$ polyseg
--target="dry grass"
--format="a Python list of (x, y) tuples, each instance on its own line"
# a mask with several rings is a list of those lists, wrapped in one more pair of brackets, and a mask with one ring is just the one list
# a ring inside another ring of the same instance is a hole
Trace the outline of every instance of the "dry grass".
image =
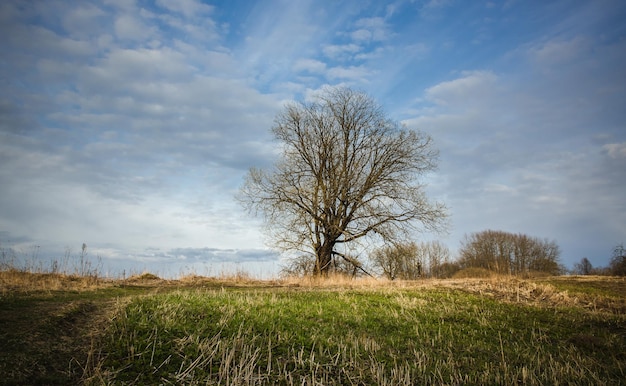
[[(584, 285), (594, 281), (599, 281), (586, 278), (578, 281), (578, 289), (575, 285), (567, 289), (560, 288), (546, 279), (534, 280), (509, 277), (503, 277), (494, 277), (490, 279), (455, 279), (439, 281), (432, 283), (437, 286), (452, 288), (492, 298), (501, 301), (547, 307), (578, 307), (593, 311), (620, 314), (626, 314), (626, 294), (620, 296), (626, 286), (626, 282), (619, 278), (601, 278), (599, 282), (610, 285), (615, 296), (597, 295), (587, 293), (582, 288), (589, 289)], [(550, 278), (551, 282), (561, 280), (560, 278)]]
[(121, 283), (128, 284), (133, 284), (154, 285), (167, 285), (168, 281), (160, 278), (156, 275), (149, 272), (145, 272), (141, 274), (133, 275), (126, 279), (121, 281)]
[(531, 279), (497, 276), (475, 279), (421, 280), (409, 281), (333, 276), (326, 278), (287, 278), (269, 281), (256, 280), (240, 273), (213, 278), (191, 275), (168, 281), (147, 272), (122, 280), (9, 270), (0, 272), (0, 343), (12, 349), (1, 354), (0, 383), (68, 383), (108, 384), (154, 382), (164, 384), (267, 384), (275, 382), (288, 385), (343, 384), (517, 384), (557, 384), (567, 381), (597, 384), (619, 384), (626, 369), (624, 350), (626, 327), (626, 281), (622, 278), (590, 277), (566, 277)]
[(553, 307), (557, 306), (580, 307), (591, 310), (618, 313), (626, 313), (626, 279), (620, 277), (574, 276), (522, 279), (515, 277), (491, 274), (481, 278), (428, 279), (410, 281), (404, 280), (390, 280), (383, 278), (354, 278), (343, 275), (331, 275), (327, 277), (290, 277), (277, 280), (257, 280), (241, 272), (211, 277), (192, 275), (183, 276), (177, 280), (166, 280), (148, 272), (132, 276), (124, 280), (104, 279), (97, 276), (81, 276), (56, 273), (35, 273), (14, 269), (0, 271), (0, 295), (21, 294), (61, 291), (89, 291), (118, 286), (158, 287), (169, 288), (187, 287), (206, 288), (232, 287), (253, 288), (282, 287), (318, 289), (348, 289), (449, 288), (488, 297), (502, 301)]
[[(470, 278), (464, 277), (448, 279), (398, 280), (391, 281), (386, 279), (362, 278), (355, 279), (340, 275), (331, 276), (324, 278), (315, 277), (303, 278), (286, 278), (275, 283), (282, 286), (318, 289), (386, 289), (452, 289), (487, 297), (499, 301), (545, 307), (578, 307), (593, 311), (626, 314), (626, 278), (590, 276), (547, 277), (528, 279), (490, 273), (481, 278)], [(593, 292), (594, 288), (604, 290), (600, 293)], [(559, 284), (567, 282), (567, 286)]]
[(112, 281), (102, 279), (96, 276), (81, 276), (56, 273), (33, 273), (25, 271), (13, 269), (0, 271), (0, 294), (4, 296), (17, 293), (28, 293), (58, 291), (88, 291), (112, 285)]
[(182, 286), (201, 287), (199, 288), (208, 287), (236, 287), (249, 288), (254, 287), (258, 288), (263, 287), (277, 287), (281, 285), (281, 281), (275, 280), (258, 280), (242, 272), (238, 272), (231, 274), (223, 273), (216, 277), (210, 277), (194, 275), (187, 275), (181, 277), (175, 282)]
[[(295, 385), (368, 384), (391, 385), (416, 384), (619, 384), (624, 375), (625, 319), (619, 309), (599, 310), (587, 307), (577, 297), (550, 284), (509, 278), (411, 281), (348, 280), (340, 276), (321, 280), (283, 280), (271, 289), (250, 287), (248, 282), (237, 288), (182, 289), (134, 300), (120, 309), (108, 336), (107, 351), (113, 354), (102, 360), (91, 381), (95, 383), (146, 383), (250, 385), (276, 384)], [(195, 277), (196, 282), (205, 284), (206, 278)]]
[(331, 274), (325, 277), (316, 276), (300, 277), (287, 277), (277, 281), (277, 284), (290, 287), (317, 288), (379, 288), (389, 286), (400, 283), (401, 281), (393, 282), (383, 278), (378, 279), (369, 277), (363, 277), (353, 278), (345, 275), (337, 274)]

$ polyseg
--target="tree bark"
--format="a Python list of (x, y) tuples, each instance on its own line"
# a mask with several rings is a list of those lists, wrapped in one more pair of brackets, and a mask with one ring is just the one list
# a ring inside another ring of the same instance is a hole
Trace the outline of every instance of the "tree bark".
[(331, 267), (333, 249), (334, 243), (326, 241), (316, 249), (316, 255), (315, 276), (328, 276), (329, 271)]

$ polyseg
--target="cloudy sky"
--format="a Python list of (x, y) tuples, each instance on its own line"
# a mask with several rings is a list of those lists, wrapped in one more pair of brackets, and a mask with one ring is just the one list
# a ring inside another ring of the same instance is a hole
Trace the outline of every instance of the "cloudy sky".
[(86, 242), (89, 256), (102, 258), (103, 270), (149, 270), (165, 276), (195, 270), (204, 275), (236, 268), (269, 277), (279, 269), (279, 257), (266, 248), (260, 220), (248, 216), (233, 198), (248, 168), (270, 166), (278, 148), (269, 133), (275, 115), (288, 100), (304, 100), (325, 85), (344, 85), (365, 91), (381, 103), (390, 117), (431, 134), (440, 153), (440, 169), (428, 177), (428, 195), (450, 207), (450, 229), (447, 235), (417, 234), (416, 239), (439, 239), (456, 252), (464, 235), (490, 228), (556, 240), (562, 251), (562, 261), (567, 267), (587, 256), (594, 265), (607, 265), (613, 246), (626, 241), (626, 3), (620, 0), (575, 1), (462, 1), (458, 0), (404, 1), (267, 1), (131, 0), (39, 1), (3, 0), (0, 4), (0, 247), (30, 261), (62, 257), (68, 247), (74, 257)]

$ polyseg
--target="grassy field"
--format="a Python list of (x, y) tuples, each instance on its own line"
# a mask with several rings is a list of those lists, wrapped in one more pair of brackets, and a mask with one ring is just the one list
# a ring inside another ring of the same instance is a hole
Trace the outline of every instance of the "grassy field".
[(242, 385), (282, 384), (287, 385), (516, 384), (623, 384), (626, 377), (626, 280), (614, 278), (545, 278), (537, 281), (502, 278), (409, 282), (394, 282), (367, 280), (291, 281), (263, 282), (188, 278), (178, 281), (164, 281), (147, 275), (129, 280), (85, 282), (80, 278), (25, 277), (20, 280), (0, 273), (0, 381), (4, 384), (204, 384)]

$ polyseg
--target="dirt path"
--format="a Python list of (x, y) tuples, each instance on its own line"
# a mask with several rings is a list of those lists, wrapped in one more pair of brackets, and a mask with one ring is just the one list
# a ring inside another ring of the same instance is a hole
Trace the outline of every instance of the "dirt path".
[(177, 289), (175, 285), (163, 280), (128, 280), (124, 282), (84, 282), (87, 278), (8, 272), (0, 272), (0, 385), (77, 385), (90, 375), (100, 356), (98, 351), (107, 327), (119, 305), (136, 296)]
[(116, 300), (109, 298), (83, 299), (66, 300), (53, 298), (47, 299), (34, 299), (24, 298), (0, 302), (0, 384), (5, 385), (61, 385), (78, 384), (83, 376), (95, 349), (95, 344), (105, 328), (115, 307)]

